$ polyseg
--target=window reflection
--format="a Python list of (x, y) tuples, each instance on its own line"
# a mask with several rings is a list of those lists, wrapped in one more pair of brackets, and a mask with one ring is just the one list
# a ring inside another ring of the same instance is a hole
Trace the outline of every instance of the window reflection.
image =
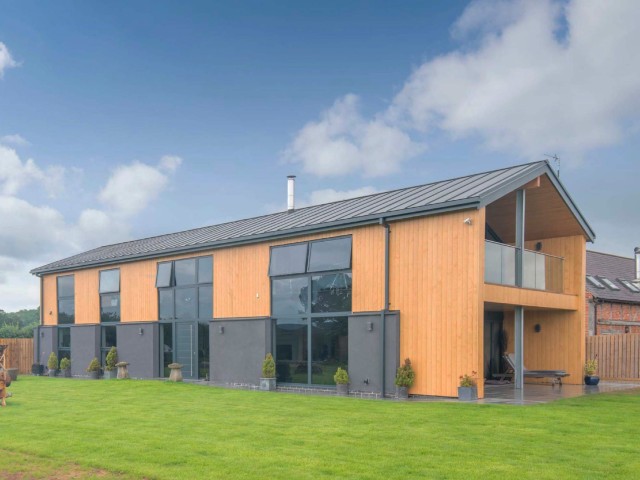
[(281, 279), (274, 279), (272, 282), (272, 311), (274, 316), (299, 315), (307, 312), (308, 296), (308, 277), (301, 277)]

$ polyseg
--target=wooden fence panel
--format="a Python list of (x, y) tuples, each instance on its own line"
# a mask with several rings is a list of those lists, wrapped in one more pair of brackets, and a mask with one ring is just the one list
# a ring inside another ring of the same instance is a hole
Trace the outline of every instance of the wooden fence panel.
[(5, 368), (18, 368), (20, 374), (30, 374), (34, 356), (33, 351), (33, 338), (15, 338), (1, 339), (0, 337), (0, 344), (9, 345), (5, 353)]
[(636, 380), (640, 379), (640, 334), (618, 334), (614, 335), (603, 335), (591, 336), (587, 338), (586, 345), (587, 359), (598, 358), (599, 368), (599, 374), (603, 379), (624, 380)]

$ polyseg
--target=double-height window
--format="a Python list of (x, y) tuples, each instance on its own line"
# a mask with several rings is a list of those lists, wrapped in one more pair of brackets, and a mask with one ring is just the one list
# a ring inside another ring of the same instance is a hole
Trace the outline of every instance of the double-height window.
[(107, 322), (119, 322), (121, 318), (120, 315), (120, 269), (112, 269), (100, 271), (99, 280), (100, 306), (100, 321), (104, 323)]
[(74, 283), (74, 275), (57, 276), (57, 296), (58, 318), (58, 324), (71, 324), (75, 323), (75, 298), (74, 294), (75, 290)]
[(194, 319), (211, 320), (213, 315), (212, 305), (213, 261), (212, 256), (199, 257), (158, 263), (156, 282), (159, 298), (159, 316), (161, 320), (188, 319)]
[(275, 342), (276, 346), (276, 368), (278, 381), (283, 383), (333, 385), (333, 375), (338, 367), (348, 368), (348, 316), (352, 310), (351, 237), (338, 237), (329, 239), (272, 247), (269, 270), (271, 281), (271, 303), (272, 315), (276, 320)]

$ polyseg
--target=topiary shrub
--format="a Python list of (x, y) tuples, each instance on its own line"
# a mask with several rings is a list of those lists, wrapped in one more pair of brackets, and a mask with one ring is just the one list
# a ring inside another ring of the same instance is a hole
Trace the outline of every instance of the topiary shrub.
[(96, 372), (100, 371), (100, 363), (97, 358), (94, 357), (94, 358), (90, 363), (86, 370), (88, 372)]
[(348, 372), (340, 367), (339, 366), (336, 372), (333, 377), (336, 384), (341, 385), (347, 385), (349, 382), (349, 377)]
[(117, 348), (113, 345), (107, 354), (105, 361), (105, 369), (108, 370), (114, 370), (118, 361)]
[(268, 353), (265, 358), (262, 365), (262, 378), (275, 378), (276, 374), (276, 369), (275, 362), (271, 353)]
[(71, 363), (69, 359), (65, 357), (61, 359), (60, 364), (60, 369), (62, 370), (66, 370), (70, 369), (71, 365)]
[(57, 355), (53, 352), (51, 352), (47, 363), (48, 369), (54, 371), (58, 369), (58, 359)]
[(415, 373), (412, 367), (410, 359), (406, 358), (403, 365), (398, 368), (395, 380), (395, 385), (401, 387), (405, 387), (410, 388), (413, 384), (415, 380)]

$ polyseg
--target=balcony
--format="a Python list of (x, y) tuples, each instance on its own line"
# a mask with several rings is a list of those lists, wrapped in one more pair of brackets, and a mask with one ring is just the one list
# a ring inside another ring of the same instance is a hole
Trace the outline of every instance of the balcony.
[[(523, 257), (522, 288), (526, 288), (557, 293), (563, 293), (563, 258), (525, 249), (522, 251)], [(485, 239), (485, 282), (499, 285), (516, 286), (516, 260), (521, 250), (513, 246), (491, 241)]]

